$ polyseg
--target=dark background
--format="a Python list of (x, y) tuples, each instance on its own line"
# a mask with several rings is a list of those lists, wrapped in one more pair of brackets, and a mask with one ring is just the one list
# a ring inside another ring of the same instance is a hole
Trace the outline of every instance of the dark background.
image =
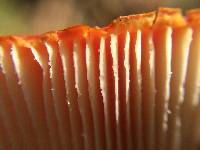
[(14, 34), (18, 35), (31, 34), (36, 34), (46, 32), (52, 30), (62, 29), (71, 26), (79, 24), (86, 24), (92, 26), (103, 26), (109, 23), (113, 19), (119, 16), (124, 15), (146, 12), (151, 11), (156, 9), (160, 6), (171, 7), (179, 7), (183, 9), (183, 12), (188, 9), (192, 8), (196, 8), (200, 7), (200, 0), (0, 0), (0, 35), (7, 35)]

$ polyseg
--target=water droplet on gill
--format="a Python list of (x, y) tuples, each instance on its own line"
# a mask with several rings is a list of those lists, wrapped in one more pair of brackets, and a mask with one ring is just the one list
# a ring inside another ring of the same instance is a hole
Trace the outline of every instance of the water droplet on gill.
[(18, 84), (21, 85), (21, 81), (19, 79)]
[(173, 113), (169, 110), (167, 110), (167, 113), (169, 114)]

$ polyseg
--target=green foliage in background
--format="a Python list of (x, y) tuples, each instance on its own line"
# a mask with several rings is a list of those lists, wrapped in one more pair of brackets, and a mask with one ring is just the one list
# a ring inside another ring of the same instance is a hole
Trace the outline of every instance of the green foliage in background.
[(24, 25), (25, 18), (22, 14), (21, 16), (21, 11), (16, 9), (15, 1), (11, 0), (0, 0), (0, 35), (18, 34), (26, 33), (27, 29), (26, 25)]

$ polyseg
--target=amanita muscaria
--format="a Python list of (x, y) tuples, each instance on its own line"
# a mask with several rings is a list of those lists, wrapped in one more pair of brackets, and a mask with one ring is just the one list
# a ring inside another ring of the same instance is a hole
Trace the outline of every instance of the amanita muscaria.
[(190, 10), (184, 18), (179, 9), (161, 8), (157, 11), (143, 14), (120, 17), (104, 28), (93, 28), (86, 26), (78, 26), (59, 31), (46, 33), (41, 35), (24, 37), (20, 36), (14, 36), (0, 37), (0, 150), (34, 150), (38, 149), (43, 150), (143, 150), (190, 150), (197, 149), (200, 139), (200, 106), (199, 101), (200, 87), (200, 10)]

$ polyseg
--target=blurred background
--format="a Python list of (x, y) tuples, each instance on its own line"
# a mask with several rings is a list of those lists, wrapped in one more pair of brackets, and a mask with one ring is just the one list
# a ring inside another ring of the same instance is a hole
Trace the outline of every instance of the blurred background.
[(8, 35), (12, 34), (19, 35), (24, 35), (37, 34), (53, 30), (62, 29), (71, 26), (79, 24), (86, 24), (92, 26), (103, 26), (109, 23), (110, 21), (119, 16), (131, 14), (151, 11), (156, 9), (160, 6), (171, 7), (180, 7), (184, 11), (191, 8), (196, 8), (200, 7), (200, 0), (0, 0), (0, 35)]

